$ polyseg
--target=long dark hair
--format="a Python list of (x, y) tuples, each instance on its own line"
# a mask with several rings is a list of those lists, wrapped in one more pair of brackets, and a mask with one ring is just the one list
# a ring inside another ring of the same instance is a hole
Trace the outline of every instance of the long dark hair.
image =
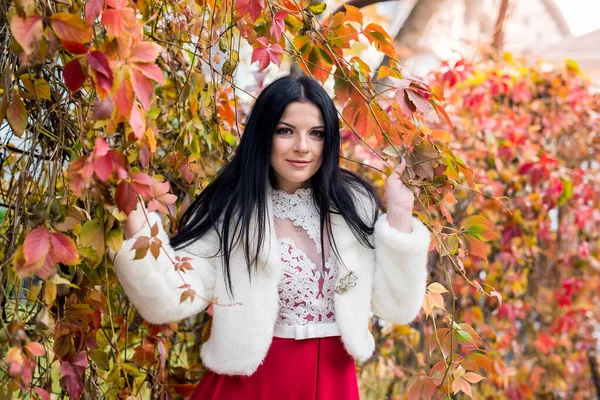
[[(250, 111), (240, 143), (231, 161), (221, 168), (211, 183), (206, 186), (182, 216), (178, 233), (169, 240), (175, 250), (196, 241), (214, 227), (219, 238), (220, 248), (219, 252), (223, 257), (223, 273), (229, 293), (234, 297), (230, 272), (230, 259), (233, 249), (242, 242), (250, 280), (252, 267), (256, 267), (257, 258), (265, 237), (266, 218), (273, 218), (267, 214), (267, 186), (269, 182), (275, 188), (275, 179), (270, 163), (272, 139), (276, 126), (288, 104), (293, 102), (308, 101), (316, 105), (322, 113), (325, 128), (322, 164), (311, 180), (315, 205), (320, 212), (321, 232), (326, 224), (330, 228), (330, 213), (341, 214), (355, 236), (364, 247), (375, 248), (368, 238), (374, 233), (374, 224), (379, 214), (382, 202), (373, 187), (358, 175), (339, 167), (340, 145), (340, 131), (336, 108), (328, 94), (318, 82), (306, 76), (295, 77), (286, 74), (263, 88)], [(360, 190), (371, 198), (375, 206), (373, 215), (361, 218), (361, 210), (357, 210), (353, 201), (354, 190)], [(332, 251), (339, 256), (331, 230), (327, 229)], [(256, 218), (257, 231), (250, 231), (250, 218)], [(250, 237), (255, 235), (256, 247), (251, 250)], [(321, 250), (324, 246), (323, 234), (321, 235)], [(324, 251), (320, 251), (324, 265)]]

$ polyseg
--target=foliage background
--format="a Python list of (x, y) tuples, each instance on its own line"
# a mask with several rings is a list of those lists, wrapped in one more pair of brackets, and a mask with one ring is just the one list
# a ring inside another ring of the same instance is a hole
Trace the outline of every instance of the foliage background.
[[(599, 389), (596, 361), (598, 319), (598, 116), (600, 100), (573, 62), (558, 70), (487, 52), (475, 61), (451, 62), (421, 81), (403, 78), (391, 38), (377, 23), (367, 22), (359, 9), (349, 6), (333, 14), (321, 4), (284, 0), (129, 2), (124, 0), (54, 1), (16, 0), (3, 6), (0, 96), (2, 190), (1, 260), (0, 395), (4, 398), (181, 398), (190, 394), (203, 372), (198, 349), (209, 333), (211, 309), (178, 324), (155, 326), (143, 321), (126, 298), (112, 270), (108, 249), (119, 250), (124, 235), (120, 224), (140, 197), (165, 214), (164, 222), (175, 232), (178, 217), (235, 149), (251, 100), (260, 87), (244, 88), (235, 84), (242, 46), (252, 46), (251, 63), (306, 73), (323, 82), (332, 80), (343, 129), (344, 166), (357, 171), (382, 188), (386, 174), (404, 153), (409, 166), (405, 184), (423, 188), (414, 213), (430, 226), (435, 239), (430, 258), (430, 283), (421, 316), (407, 327), (372, 321), (378, 345), (374, 358), (359, 366), (362, 399), (463, 397), (486, 398), (593, 398)], [(388, 56), (390, 65), (374, 71), (351, 50), (360, 38)], [(162, 252), (155, 239), (137, 251)], [(194, 293), (186, 289), (182, 272), (182, 301), (193, 301)]]

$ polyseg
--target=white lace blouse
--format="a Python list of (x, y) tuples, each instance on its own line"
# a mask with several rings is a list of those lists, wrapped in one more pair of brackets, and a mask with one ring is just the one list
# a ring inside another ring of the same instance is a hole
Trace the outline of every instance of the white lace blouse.
[[(276, 322), (276, 337), (277, 335), (277, 325), (287, 327), (296, 327), (311, 324), (327, 324), (331, 325), (335, 324), (334, 295), (335, 279), (339, 269), (337, 260), (329, 252), (329, 243), (325, 234), (325, 265), (322, 266), (319, 212), (313, 202), (311, 189), (298, 189), (295, 193), (289, 194), (282, 190), (273, 190), (274, 218), (283, 272), (283, 277), (279, 284), (280, 309)], [(314, 333), (310, 337), (328, 336)]]

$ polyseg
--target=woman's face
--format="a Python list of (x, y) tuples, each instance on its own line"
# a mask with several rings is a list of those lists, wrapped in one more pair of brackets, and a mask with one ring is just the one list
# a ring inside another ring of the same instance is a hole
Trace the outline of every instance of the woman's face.
[(277, 188), (293, 194), (297, 189), (310, 187), (310, 180), (321, 166), (325, 131), (324, 122), (319, 108), (311, 102), (292, 102), (286, 108), (280, 120), (276, 126), (272, 143), (270, 163), (275, 173), (277, 184)]

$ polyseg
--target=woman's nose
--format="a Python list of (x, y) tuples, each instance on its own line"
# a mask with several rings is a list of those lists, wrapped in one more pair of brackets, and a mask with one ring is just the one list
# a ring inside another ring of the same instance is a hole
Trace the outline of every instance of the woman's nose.
[(295, 143), (294, 150), (298, 152), (306, 152), (309, 150), (308, 141), (307, 135), (300, 134), (298, 135), (297, 135)]

